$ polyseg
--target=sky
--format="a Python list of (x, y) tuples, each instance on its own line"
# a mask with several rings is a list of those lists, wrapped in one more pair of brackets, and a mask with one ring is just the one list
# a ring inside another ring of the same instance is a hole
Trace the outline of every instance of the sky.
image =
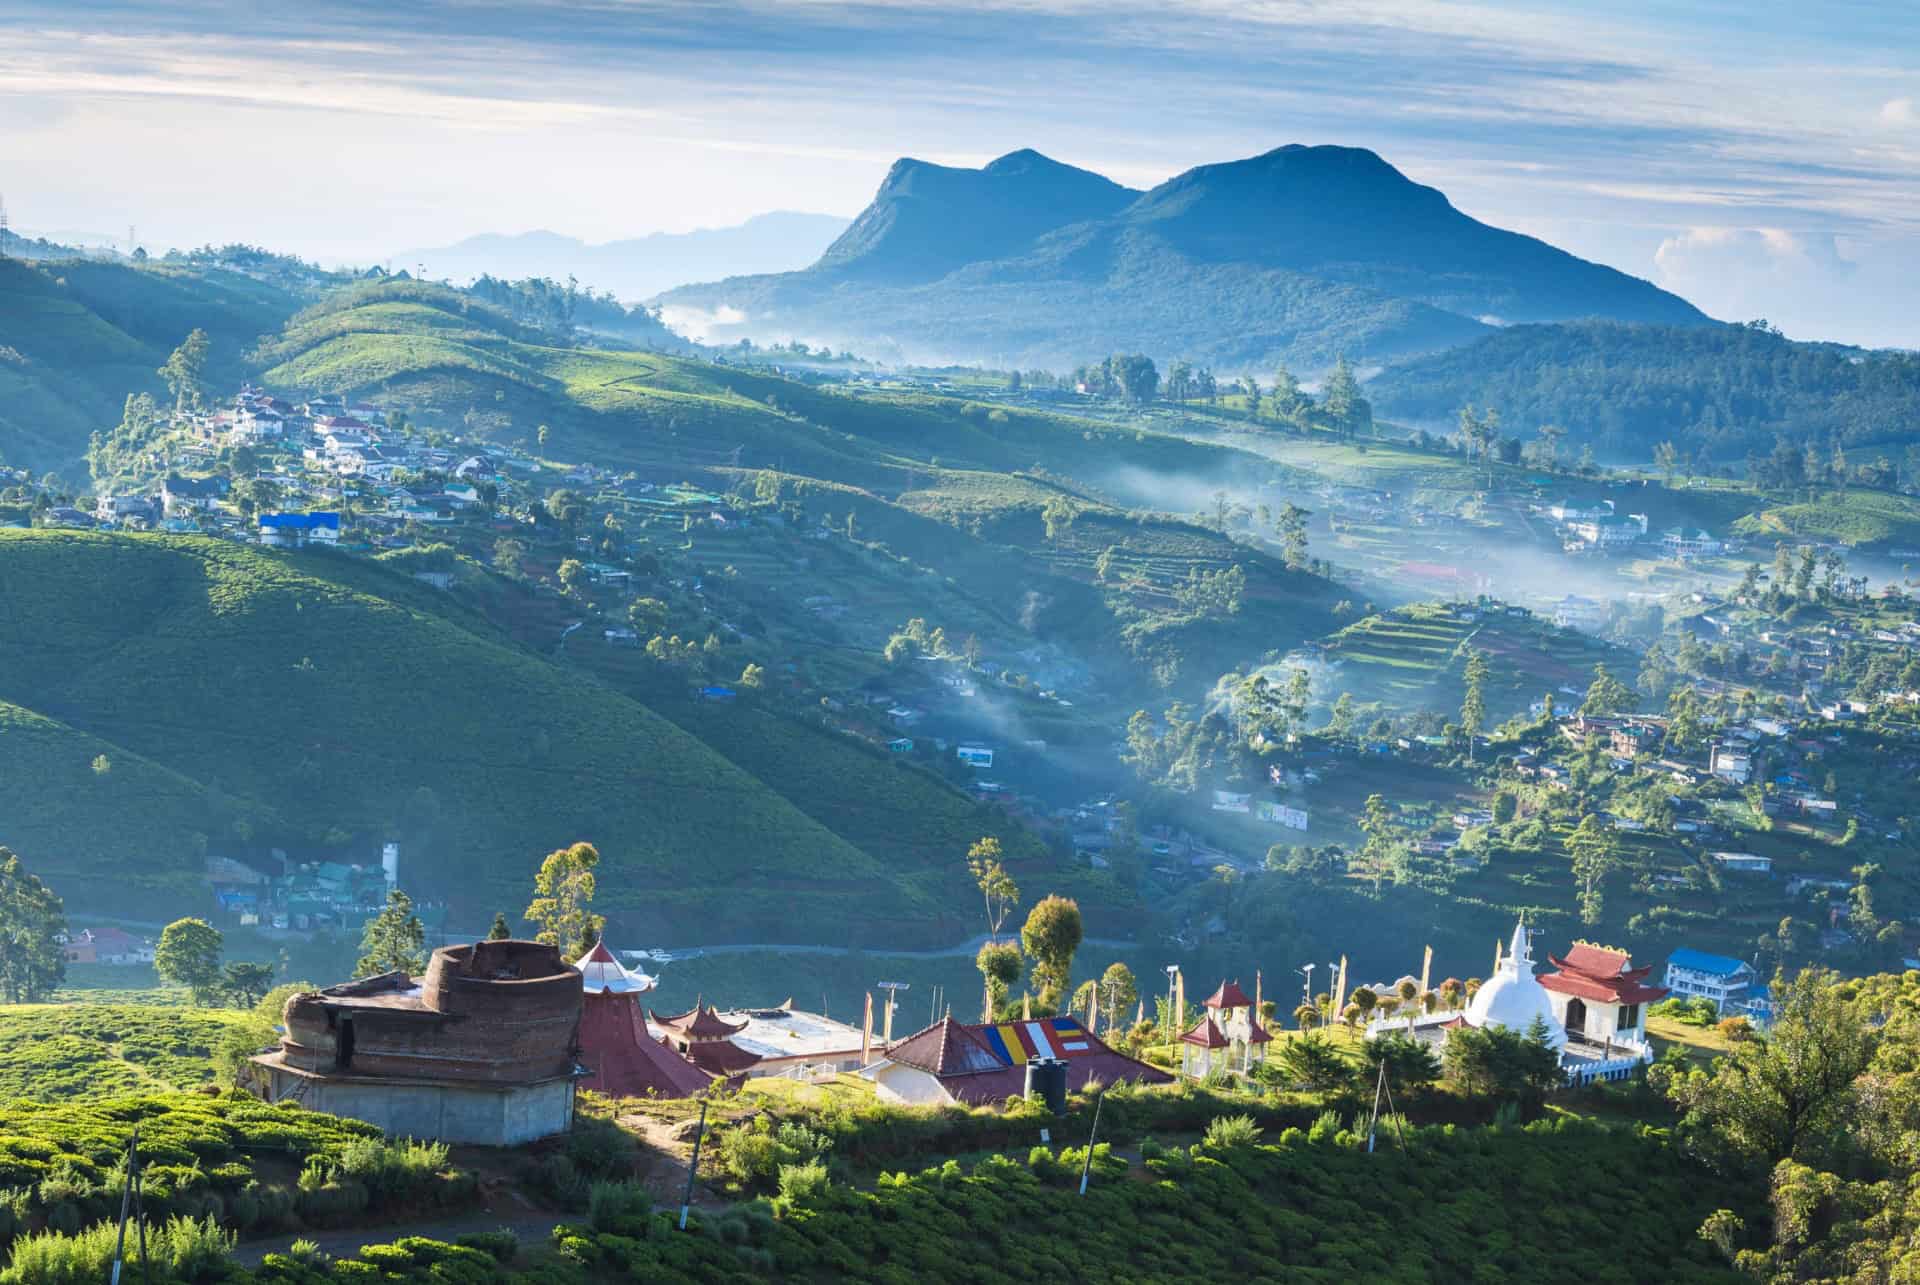
[(1144, 188), (1191, 167), (1298, 142), (1368, 146), (1469, 213), (1657, 282), (1726, 320), (1768, 319), (1794, 337), (1920, 348), (1920, 7), (1909, 0), (1665, 0), (1157, 0), (880, 0), (869, 4), (518, 0), (304, 0), (300, 5), (184, 0), (0, 0), (0, 191), (16, 229), (58, 239), (123, 240), (130, 225), (150, 250), (241, 240), (332, 262), (367, 263), (481, 233), (550, 229), (594, 241), (731, 224), (772, 208), (856, 214), (897, 156), (973, 166), (1024, 146)]

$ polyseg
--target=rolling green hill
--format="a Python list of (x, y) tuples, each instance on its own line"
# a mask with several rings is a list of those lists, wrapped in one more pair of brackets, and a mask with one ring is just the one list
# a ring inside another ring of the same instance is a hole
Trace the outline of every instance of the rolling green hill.
[(1763, 508), (1738, 520), (1733, 527), (1738, 534), (1766, 539), (1799, 537), (1835, 541), (1849, 545), (1920, 544), (1920, 499), (1886, 492), (1859, 491), (1841, 492), (1825, 491), (1812, 500)]
[(205, 329), (212, 343), (209, 376), (219, 387), (238, 380), (244, 369), (243, 353), (259, 336), (280, 326), (299, 304), (292, 295), (233, 272), (75, 260), (28, 263), (0, 259), (0, 459), (36, 470), (58, 470), (80, 477), (89, 436), (118, 424), (125, 396), (135, 392), (162, 393), (156, 369), (193, 328)]
[[(548, 849), (584, 837), (603, 850), (599, 904), (635, 939), (686, 941), (752, 934), (777, 940), (859, 940), (862, 924), (884, 923), (891, 940), (947, 929), (933, 891), (950, 892), (959, 861), (938, 845), (883, 845), (871, 824), (857, 827), (874, 852), (843, 839), (719, 753), (631, 698), (526, 652), (430, 590), (379, 566), (325, 555), (278, 556), (200, 539), (12, 531), (0, 536), (0, 595), (12, 606), (0, 623), (0, 818), (0, 836), (67, 895), (127, 912), (196, 903), (200, 851), (223, 851), (247, 834), (321, 846), (338, 830), (362, 846), (397, 833), (406, 845), (410, 884), (471, 916), (524, 904), (533, 866)], [(908, 780), (888, 800), (909, 816), (932, 787)], [(981, 833), (960, 796), (946, 794), (953, 833)]]

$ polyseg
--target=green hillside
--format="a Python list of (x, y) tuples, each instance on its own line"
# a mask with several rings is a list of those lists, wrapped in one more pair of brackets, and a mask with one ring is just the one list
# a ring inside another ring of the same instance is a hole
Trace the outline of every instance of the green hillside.
[(1527, 437), (1542, 424), (1556, 424), (1601, 452), (1644, 464), (1656, 442), (1672, 440), (1690, 456), (1702, 449), (1722, 461), (1773, 450), (1776, 435), (1825, 448), (1837, 438), (1860, 463), (1874, 446), (1902, 447), (1920, 410), (1920, 359), (1909, 353), (1871, 353), (1834, 344), (1795, 342), (1772, 330), (1751, 326), (1631, 325), (1593, 320), (1568, 324), (1512, 326), (1466, 346), (1395, 365), (1367, 383), (1377, 413), (1418, 423), (1451, 425), (1462, 404), (1497, 408), (1508, 430)]
[[(193, 899), (200, 843), (218, 852), (249, 832), (316, 846), (351, 835), (360, 845), (397, 833), (407, 846), (409, 882), (470, 916), (523, 904), (533, 864), (549, 848), (583, 837), (601, 845), (601, 903), (625, 933), (666, 941), (758, 934), (780, 940), (858, 938), (861, 923), (884, 923), (892, 938), (929, 931), (941, 911), (918, 883), (927, 868), (887, 848), (885, 861), (836, 836), (751, 775), (632, 699), (528, 653), (424, 587), (378, 566), (321, 555), (283, 557), (200, 539), (12, 531), (0, 536), (0, 597), (17, 607), (0, 618), (0, 698), (28, 708), (0, 723), (6, 829), (0, 836), (71, 897), (146, 903), (161, 887), (180, 904)], [(157, 801), (133, 837), (120, 807), (92, 807), (81, 789), (132, 808)], [(107, 869), (142, 877), (101, 887)], [(99, 753), (111, 760), (104, 774), (89, 766)]]
[[(1338, 668), (1331, 685), (1364, 701), (1379, 701), (1396, 710), (1436, 709), (1451, 719), (1464, 695), (1464, 669), (1469, 649), (1481, 652), (1490, 664), (1485, 700), (1493, 723), (1525, 711), (1529, 703), (1564, 685), (1585, 691), (1597, 663), (1607, 663), (1617, 672), (1632, 674), (1636, 663), (1631, 654), (1588, 635), (1560, 629), (1538, 618), (1490, 615), (1468, 621), (1446, 606), (1419, 604), (1361, 619), (1328, 638), (1325, 657)], [(1557, 698), (1564, 709), (1568, 697)]]
[(223, 386), (239, 378), (244, 369), (242, 355), (260, 334), (277, 328), (298, 306), (293, 296), (235, 273), (75, 260), (33, 264), (0, 259), (0, 460), (37, 470), (54, 469), (80, 476), (89, 435), (117, 424), (126, 395), (136, 392), (162, 393), (155, 370), (194, 327), (206, 330), (212, 343), (209, 376)]
[(1920, 499), (1886, 492), (1855, 491), (1845, 492), (1825, 491), (1809, 501), (1764, 508), (1738, 520), (1733, 526), (1737, 534), (1764, 539), (1799, 537), (1834, 541), (1850, 545), (1874, 545), (1896, 543), (1909, 546), (1920, 542)]

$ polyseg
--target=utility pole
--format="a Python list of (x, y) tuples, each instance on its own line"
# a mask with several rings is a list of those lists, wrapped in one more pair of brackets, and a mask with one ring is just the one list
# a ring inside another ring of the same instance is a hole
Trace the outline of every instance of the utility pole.
[[(136, 1176), (138, 1168), (137, 1148), (138, 1144), (138, 1125), (136, 1124), (128, 1146), (126, 1171), (123, 1181), (122, 1201), (110, 1280), (110, 1285), (120, 1285), (124, 1258), (125, 1236), (128, 1219), (133, 1210)], [(140, 1232), (143, 1249), (142, 1254), (144, 1263), (144, 1224)]]
[(694, 1143), (688, 1169), (687, 1179), (678, 1221), (678, 1229), (684, 1231), (686, 1227), (695, 1181), (708, 1110), (708, 1101), (703, 1098), (699, 1120), (699, 1127)]
[(1096, 1106), (1090, 1130), (1079, 1188), (1079, 1195), (1084, 1197), (1087, 1189), (1094, 1149), (1100, 1110), (1104, 1100), (1104, 1090), (1096, 1099)]

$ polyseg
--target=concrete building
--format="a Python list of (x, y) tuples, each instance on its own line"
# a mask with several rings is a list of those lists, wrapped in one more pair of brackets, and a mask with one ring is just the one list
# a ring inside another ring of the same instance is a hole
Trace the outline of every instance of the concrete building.
[(516, 1145), (566, 1131), (572, 1124), (583, 980), (550, 945), (505, 939), (437, 949), (421, 979), (394, 972), (294, 996), (284, 1008), (284, 1035), (279, 1049), (253, 1058), (261, 1096), (374, 1123), (391, 1135), (498, 1146)]
[(1710, 772), (1715, 777), (1733, 784), (1744, 785), (1750, 780), (1752, 764), (1751, 753), (1746, 748), (1732, 744), (1715, 744), (1710, 751)]
[(1666, 985), (1678, 998), (1710, 998), (1724, 1014), (1743, 1008), (1753, 992), (1757, 978), (1752, 966), (1741, 960), (1687, 948), (1679, 948), (1670, 957), (1664, 979)]

